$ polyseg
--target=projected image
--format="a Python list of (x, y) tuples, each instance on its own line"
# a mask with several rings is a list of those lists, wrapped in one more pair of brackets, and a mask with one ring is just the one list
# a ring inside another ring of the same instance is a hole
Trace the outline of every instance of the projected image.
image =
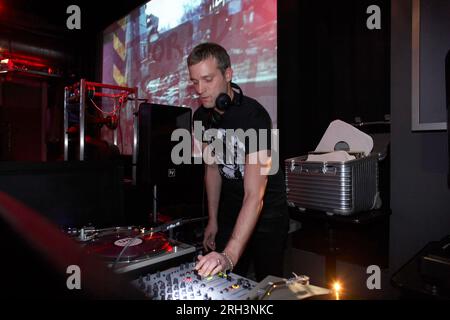
[[(139, 87), (139, 98), (147, 98), (149, 102), (170, 105), (191, 107), (194, 111), (199, 105), (193, 86), (190, 85), (186, 59), (193, 46), (203, 42), (217, 42), (229, 52), (234, 73), (233, 81), (241, 86), (245, 94), (258, 100), (268, 111), (276, 128), (277, 90), (276, 86), (277, 68), (276, 54), (277, 39), (276, 0), (152, 0), (104, 30), (102, 82), (129, 87)], [(124, 109), (121, 118), (123, 154), (131, 154), (132, 128), (132, 102)]]

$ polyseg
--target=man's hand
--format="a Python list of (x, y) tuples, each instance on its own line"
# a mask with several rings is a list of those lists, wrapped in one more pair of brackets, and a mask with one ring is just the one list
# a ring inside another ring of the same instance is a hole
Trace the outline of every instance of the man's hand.
[(216, 235), (218, 230), (217, 222), (212, 222), (210, 219), (204, 233), (203, 246), (206, 251), (213, 251), (216, 249), (215, 240)]
[(213, 251), (205, 256), (200, 255), (197, 257), (198, 261), (194, 269), (197, 270), (199, 275), (205, 277), (211, 276), (216, 274), (229, 268), (228, 262), (225, 257), (221, 254), (217, 252)]

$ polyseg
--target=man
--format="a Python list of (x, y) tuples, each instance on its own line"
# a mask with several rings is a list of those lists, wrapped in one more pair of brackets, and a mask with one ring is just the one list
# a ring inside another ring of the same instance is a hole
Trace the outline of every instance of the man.
[[(273, 175), (263, 174), (271, 168), (270, 147), (270, 138), (271, 120), (266, 110), (255, 100), (233, 90), (231, 81), (233, 73), (228, 53), (220, 45), (212, 43), (204, 43), (195, 47), (187, 58), (190, 78), (202, 104), (194, 114), (194, 121), (201, 121), (206, 128), (218, 128), (217, 138), (223, 140), (227, 153), (231, 150), (243, 150), (244, 160), (239, 164), (239, 156), (234, 154), (234, 163), (227, 162), (224, 154), (215, 153), (215, 162), (205, 166), (205, 182), (208, 201), (209, 220), (204, 233), (204, 249), (213, 251), (205, 255), (199, 255), (196, 267), (200, 276), (206, 276), (233, 269), (238, 274), (246, 276), (250, 264), (253, 260), (256, 280), (260, 281), (268, 275), (283, 276), (283, 256), (289, 222), (287, 209), (284, 176), (280, 170)], [(248, 141), (241, 141), (238, 136), (226, 137), (225, 129), (260, 130), (266, 130), (268, 140), (265, 148), (259, 143), (251, 146)], [(224, 111), (219, 109), (215, 98), (224, 93), (228, 94), (232, 101), (231, 106)], [(202, 139), (204, 150), (215, 141)]]

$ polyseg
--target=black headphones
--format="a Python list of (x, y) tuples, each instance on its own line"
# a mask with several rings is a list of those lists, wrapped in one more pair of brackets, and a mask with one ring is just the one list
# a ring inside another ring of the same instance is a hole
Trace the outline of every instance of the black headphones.
[[(239, 106), (241, 105), (243, 98), (243, 92), (241, 88), (235, 83), (231, 82), (231, 87), (239, 91), (239, 96), (237, 102), (233, 104), (233, 101), (230, 96), (226, 93), (222, 93), (216, 98), (215, 103), (215, 107), (222, 112), (226, 112), (232, 105)], [(213, 107), (210, 112), (210, 127), (219, 125), (218, 124), (222, 121), (223, 115), (216, 111)]]

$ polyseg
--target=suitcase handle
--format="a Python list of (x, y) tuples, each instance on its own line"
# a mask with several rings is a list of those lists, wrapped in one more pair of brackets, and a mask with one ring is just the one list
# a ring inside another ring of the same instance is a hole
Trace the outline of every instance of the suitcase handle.
[(301, 165), (296, 164), (294, 160), (293, 162), (292, 160), (290, 170), (291, 172), (297, 169), (295, 168), (299, 166), (299, 173), (321, 173), (326, 174), (328, 171), (328, 174), (336, 175), (337, 173), (337, 168), (334, 166), (329, 165), (325, 162), (320, 170), (320, 168), (312, 169), (306, 168)]
[(329, 165), (326, 163), (325, 162), (322, 168), (322, 173), (325, 174), (328, 172), (328, 174), (336, 175), (337, 171), (337, 168), (334, 166)]

